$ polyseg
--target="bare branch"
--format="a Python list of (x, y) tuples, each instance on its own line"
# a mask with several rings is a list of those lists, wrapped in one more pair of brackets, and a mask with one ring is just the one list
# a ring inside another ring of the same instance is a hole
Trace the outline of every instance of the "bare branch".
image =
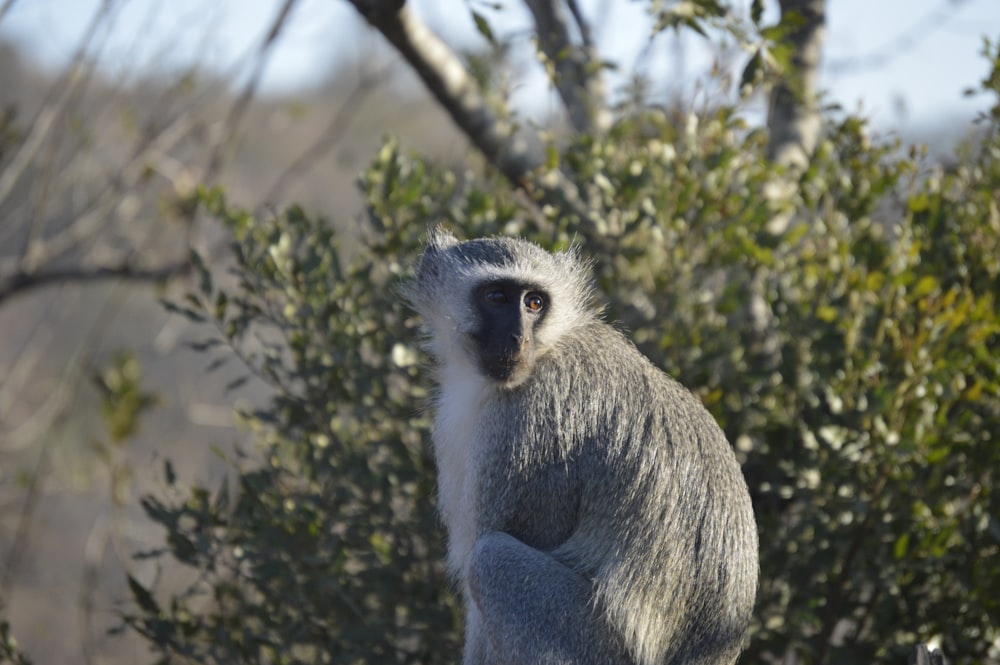
[(534, 17), (540, 49), (554, 70), (551, 74), (553, 83), (558, 91), (575, 130), (581, 133), (589, 133), (606, 130), (610, 123), (610, 116), (604, 105), (604, 91), (594, 50), (588, 43), (590, 39), (588, 26), (575, 2), (570, 2), (570, 10), (580, 29), (583, 47), (573, 43), (568, 22), (559, 0), (525, 0)]
[(387, 39), (410, 65), (436, 99), (484, 156), (510, 180), (519, 186), (528, 173), (541, 165), (540, 157), (531, 153), (523, 142), (514, 138), (512, 129), (491, 111), (477, 84), (456, 54), (400, 1), (350, 0), (361, 15)]
[(127, 262), (114, 266), (100, 266), (88, 269), (76, 266), (67, 268), (51, 268), (43, 272), (31, 273), (20, 272), (7, 277), (0, 285), (0, 306), (12, 297), (52, 284), (69, 282), (80, 283), (114, 280), (136, 282), (159, 283), (186, 273), (190, 266), (189, 261), (187, 259), (152, 268), (137, 267)]
[(342, 102), (320, 137), (287, 168), (272, 185), (264, 199), (269, 202), (274, 202), (282, 196), (291, 181), (297, 178), (326, 153), (340, 140), (349, 124), (361, 107), (366, 96), (388, 76), (388, 68), (384, 67), (374, 72), (363, 72), (357, 83)]
[(224, 124), (227, 130), (220, 138), (213, 150), (205, 174), (205, 182), (211, 182), (222, 167), (225, 160), (225, 148), (239, 129), (243, 118), (256, 92), (273, 47), (276, 43), (289, 18), (297, 0), (285, 0), (257, 52), (252, 73), (238, 98), (231, 107)]
[(39, 457), (31, 474), (15, 533), (0, 575), (0, 597), (9, 598), (14, 582), (17, 571), (27, 552), (30, 542), (32, 527), (36, 524), (34, 519), (38, 507), (43, 495), (44, 484), (47, 478), (50, 465), (50, 437), (43, 441)]
[(819, 68), (825, 36), (825, 0), (780, 0), (783, 21), (790, 19), (799, 22), (786, 37), (792, 48), (792, 55), (787, 72), (771, 92), (768, 125), (770, 133), (768, 152), (770, 159), (798, 170), (806, 167), (818, 142), (822, 123), (817, 101)]
[[(80, 627), (81, 654), (85, 665), (91, 665), (101, 660), (97, 654), (93, 637), (93, 616), (95, 612), (95, 596), (100, 580), (100, 566), (105, 557), (111, 529), (106, 515), (102, 513), (94, 523), (86, 539), (84, 549), (84, 565), (77, 604), (78, 620)], [(112, 500), (115, 496), (112, 489)]]
[(0, 7), (0, 23), (5, 16), (12, 7), (17, 0), (6, 0)]
[[(176, 118), (156, 129), (151, 129), (135, 147), (128, 161), (116, 172), (109, 174), (100, 190), (91, 197), (77, 214), (73, 222), (63, 229), (44, 238), (39, 237), (26, 248), (20, 260), (20, 273), (33, 275), (39, 267), (63, 256), (68, 252), (77, 248), (88, 239), (97, 238), (112, 212), (126, 199), (127, 193), (133, 189), (149, 168), (156, 168), (166, 152), (186, 136), (195, 120), (194, 114), (179, 114)], [(84, 155), (76, 155), (73, 160), (84, 159)]]
[(576, 0), (567, 0), (567, 4), (580, 32), (583, 45), (587, 49), (595, 49), (595, 44), (589, 25)]
[(8, 427), (7, 423), (13, 421), (14, 407), (37, 376), (43, 363), (51, 351), (53, 341), (61, 327), (59, 323), (62, 312), (54, 313), (56, 298), (50, 298), (43, 314), (35, 320), (30, 334), (25, 335), (12, 364), (6, 370), (6, 376), (0, 382), (0, 436), (3, 442), (0, 446), (0, 453), (6, 454), (20, 451), (37, 442), (51, 427), (65, 407), (72, 393), (69, 389), (70, 383), (57, 382), (54, 389), (49, 391), (40, 405), (33, 408), (30, 414), (20, 418), (16, 425)]
[(916, 20), (906, 29), (898, 33), (882, 46), (866, 54), (857, 54), (827, 62), (825, 70), (832, 75), (837, 75), (871, 69), (876, 69), (886, 66), (896, 59), (912, 51), (933, 34), (946, 26), (970, 0), (948, 0), (936, 8), (929, 11)]
[(359, 13), (390, 42), (417, 74), (431, 93), (459, 127), (490, 163), (502, 173), (513, 185), (523, 191), (531, 202), (551, 205), (561, 210), (574, 213), (582, 220), (592, 225), (597, 223), (592, 213), (581, 199), (576, 185), (557, 168), (538, 173), (544, 165), (540, 153), (529, 151), (524, 141), (515, 137), (513, 128), (496, 116), (489, 107), (477, 84), (456, 54), (407, 8), (404, 0), (349, 0)]
[(0, 201), (4, 201), (18, 181), (24, 174), (32, 160), (53, 128), (56, 120), (60, 117), (82, 81), (81, 66), (96, 34), (109, 18), (116, 0), (104, 0), (87, 29), (67, 71), (65, 78), (58, 87), (59, 93), (54, 101), (47, 104), (39, 113), (18, 150), (14, 155), (11, 161), (0, 173)]

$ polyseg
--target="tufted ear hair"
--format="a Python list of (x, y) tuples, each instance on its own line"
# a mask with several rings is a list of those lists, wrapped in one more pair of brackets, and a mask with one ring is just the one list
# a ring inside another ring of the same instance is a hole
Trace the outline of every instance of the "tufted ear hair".
[(459, 243), (459, 240), (448, 230), (443, 225), (438, 224), (427, 233), (427, 250), (432, 250), (441, 251)]

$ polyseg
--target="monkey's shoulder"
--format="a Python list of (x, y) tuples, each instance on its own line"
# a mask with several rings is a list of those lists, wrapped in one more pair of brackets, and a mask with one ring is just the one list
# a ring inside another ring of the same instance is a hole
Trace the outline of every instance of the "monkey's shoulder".
[(667, 399), (673, 402), (682, 402), (685, 407), (700, 408), (700, 402), (682, 385), (647, 358), (624, 333), (611, 324), (601, 321), (595, 321), (580, 328), (574, 335), (568, 336), (556, 357), (556, 373), (567, 377), (582, 376), (601, 382), (602, 389), (623, 390), (630, 395), (637, 392), (647, 397), (639, 404), (650, 404), (659, 399)]
[(597, 433), (599, 437), (626, 440), (629, 447), (638, 445), (658, 447), (680, 439), (693, 440), (701, 452), (707, 452), (706, 447), (720, 454), (729, 454), (730, 448), (721, 429), (701, 401), (690, 391), (655, 365), (619, 330), (607, 323), (596, 322), (583, 327), (567, 338), (564, 346), (551, 356), (551, 366), (540, 373), (541, 380), (534, 387), (537, 397), (534, 401), (581, 424), (575, 432), (587, 436)]

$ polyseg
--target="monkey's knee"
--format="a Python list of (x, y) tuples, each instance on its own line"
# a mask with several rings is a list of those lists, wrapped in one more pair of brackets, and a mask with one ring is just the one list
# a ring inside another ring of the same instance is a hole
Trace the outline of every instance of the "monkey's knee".
[(495, 592), (497, 579), (501, 569), (506, 567), (509, 561), (516, 558), (511, 554), (519, 545), (524, 546), (514, 537), (502, 532), (493, 532), (482, 535), (477, 541), (472, 552), (468, 574), (468, 584), (473, 597), (479, 605), (482, 599), (491, 595)]
[(531, 547), (506, 533), (493, 532), (480, 537), (472, 552), (468, 580), (470, 594), (482, 619), (482, 632), (501, 663), (610, 665), (630, 662), (600, 614), (594, 611), (591, 585), (584, 577), (543, 551)]
[(480, 537), (474, 546), (470, 562), (468, 581), (473, 597), (480, 601), (502, 599), (506, 601), (516, 601), (521, 594), (532, 594), (544, 584), (558, 583), (564, 586), (568, 580), (558, 578), (577, 577), (571, 571), (554, 560), (548, 554), (531, 547), (505, 532), (490, 532)]

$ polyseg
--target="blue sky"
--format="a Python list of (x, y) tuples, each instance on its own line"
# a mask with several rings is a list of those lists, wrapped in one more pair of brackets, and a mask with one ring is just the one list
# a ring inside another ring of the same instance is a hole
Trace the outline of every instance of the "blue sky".
[[(1000, 1), (988, 0), (829, 0), (827, 46), (821, 83), (835, 101), (852, 110), (860, 105), (882, 130), (930, 123), (942, 118), (961, 123), (987, 104), (984, 98), (962, 99), (962, 89), (975, 86), (988, 70), (980, 54), (983, 36), (1000, 39)], [(280, 0), (125, 0), (101, 60), (111, 72), (119, 68), (139, 71), (200, 61), (207, 67), (223, 71), (258, 43), (280, 4)], [(288, 29), (265, 74), (264, 89), (278, 92), (321, 81), (335, 63), (382, 48), (381, 39), (363, 27), (347, 0), (300, 0)], [(71, 53), (100, 0), (18, 0), (0, 24), (0, 36), (17, 41), (47, 67), (57, 68)], [(643, 18), (644, 2), (592, 0), (583, 7), (610, 6), (609, 19), (596, 27), (603, 54), (621, 61), (626, 72), (644, 43), (648, 29)], [(473, 47), (477, 39), (465, 0), (411, 0), (424, 18), (451, 42)], [(504, 0), (504, 10), (492, 15), (498, 32), (527, 27), (529, 21), (515, 0)], [(707, 56), (696, 40), (690, 40), (683, 72), (688, 80), (706, 64)], [(666, 67), (665, 76), (678, 76), (668, 47), (655, 56)], [(539, 78), (526, 86), (525, 97), (535, 97), (544, 82)]]

